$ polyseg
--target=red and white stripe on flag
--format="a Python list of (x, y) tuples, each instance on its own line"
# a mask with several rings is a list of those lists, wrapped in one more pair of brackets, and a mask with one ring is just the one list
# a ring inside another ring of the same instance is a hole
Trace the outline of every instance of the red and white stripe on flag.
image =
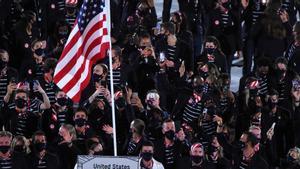
[(109, 15), (109, 10), (104, 0), (85, 0), (82, 6), (77, 18), (73, 29), (70, 34), (63, 51), (61, 56), (56, 67), (54, 74), (54, 81), (58, 87), (64, 91), (73, 101), (77, 103), (80, 101), (81, 91), (88, 85), (90, 81), (92, 65), (98, 60), (104, 58), (110, 46), (109, 26), (110, 23), (107, 16)]
[(78, 2), (78, 0), (66, 0), (65, 3), (65, 4), (69, 5), (76, 6)]
[(259, 86), (259, 82), (256, 80), (254, 81), (252, 81), (249, 86), (250, 89), (254, 89), (258, 87)]

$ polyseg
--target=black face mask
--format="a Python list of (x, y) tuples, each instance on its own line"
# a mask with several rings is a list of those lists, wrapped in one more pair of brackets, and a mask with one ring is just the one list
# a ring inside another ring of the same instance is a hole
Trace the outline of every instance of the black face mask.
[(45, 51), (44, 53), (44, 49), (40, 48), (39, 48), (35, 50), (35, 54), (39, 56), (40, 56), (44, 55)]
[(23, 145), (17, 145), (14, 147), (14, 151), (17, 152), (24, 152), (25, 150)]
[(277, 102), (272, 102), (270, 99), (268, 102), (270, 108), (273, 109), (277, 106)]
[(211, 116), (212, 118), (215, 114), (216, 116), (216, 110), (215, 106), (212, 105), (212, 106), (207, 107), (207, 114)]
[(19, 98), (18, 97), (15, 101), (15, 103), (16, 107), (22, 109), (26, 107), (27, 105), (27, 104), (26, 100)]
[(34, 147), (37, 152), (40, 152), (46, 149), (46, 143), (36, 143), (35, 142)]
[(200, 77), (201, 76), (205, 81), (206, 79), (209, 75), (208, 76), (208, 72), (205, 72), (200, 70), (199, 73)]
[(93, 82), (99, 82), (102, 78), (102, 76), (97, 74), (93, 74), (92, 76)]
[(124, 98), (117, 98), (119, 99), (115, 101), (116, 104), (119, 109), (122, 108), (124, 108), (126, 104), (126, 102)]
[(130, 128), (129, 130), (129, 136), (132, 137), (133, 133), (133, 132)]
[(191, 156), (191, 160), (195, 163), (198, 164), (202, 161), (203, 157), (199, 156)]
[(142, 159), (146, 161), (150, 161), (152, 159), (153, 155), (153, 153), (149, 152), (145, 152), (141, 153), (141, 155)]
[(201, 93), (203, 92), (203, 85), (198, 85), (193, 87), (195, 92), (200, 94)]
[(0, 152), (4, 154), (5, 154), (10, 150), (10, 146), (0, 146)]
[(245, 147), (245, 143), (241, 141), (240, 142), (239, 140), (238, 145), (240, 149), (244, 149)]
[(174, 141), (175, 139), (175, 132), (172, 130), (168, 130), (170, 131), (165, 132), (165, 137), (170, 140)]
[(283, 77), (285, 72), (287, 71), (279, 69), (278, 69), (277, 68), (276, 73), (279, 77)]
[(250, 97), (256, 97), (258, 94), (258, 90), (256, 89), (250, 89), (249, 91)]
[(86, 123), (86, 119), (80, 118), (79, 118), (75, 120), (75, 125), (77, 125), (79, 127), (83, 127)]
[(58, 139), (58, 143), (63, 142), (61, 141), (65, 141), (64, 140), (63, 136), (60, 136), (59, 134)]
[(166, 41), (167, 43), (168, 37), (170, 35), (166, 35), (166, 33), (163, 37), (164, 41)]
[(72, 7), (67, 7), (66, 9), (69, 14), (71, 14), (75, 15), (76, 14), (75, 11), (76, 13), (76, 8)]
[(1, 70), (7, 66), (7, 62), (6, 62), (1, 59), (0, 60), (0, 70)]
[(262, 78), (266, 78), (266, 77), (268, 73), (264, 72), (259, 72), (259, 76)]
[(91, 114), (96, 115), (96, 118), (100, 118), (103, 117), (104, 113), (104, 111), (97, 106), (98, 107), (96, 107), (92, 109), (91, 110)]
[(215, 49), (213, 48), (205, 48), (205, 50), (206, 54), (211, 55), (213, 55), (215, 51)]
[(62, 106), (66, 106), (67, 104), (67, 100), (68, 102), (67, 98), (57, 98), (57, 100), (56, 100), (59, 105)]
[(224, 3), (223, 2), (222, 6), (227, 9), (230, 9), (231, 7), (231, 5), (229, 1)]
[(148, 46), (139, 46), (138, 49), (142, 50), (142, 51)]

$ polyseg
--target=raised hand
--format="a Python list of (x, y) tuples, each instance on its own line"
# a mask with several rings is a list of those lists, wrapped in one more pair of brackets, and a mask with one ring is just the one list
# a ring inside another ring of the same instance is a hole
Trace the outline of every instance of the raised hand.
[(102, 128), (103, 131), (107, 134), (113, 134), (113, 128), (109, 125), (104, 125)]
[(278, 12), (281, 19), (282, 23), (285, 23), (289, 21), (289, 17), (288, 13), (284, 10), (279, 10)]
[(18, 88), (17, 87), (16, 83), (9, 83), (9, 85), (7, 87), (7, 93), (11, 95), (13, 92), (14, 91)]

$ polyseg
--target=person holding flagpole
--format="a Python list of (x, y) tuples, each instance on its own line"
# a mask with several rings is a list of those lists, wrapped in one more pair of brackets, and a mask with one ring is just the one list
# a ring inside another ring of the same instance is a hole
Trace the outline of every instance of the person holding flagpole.
[[(56, 67), (54, 74), (54, 81), (58, 87), (64, 91), (75, 103), (79, 103), (81, 96), (81, 91), (87, 87), (91, 77), (91, 68), (96, 62), (104, 58), (108, 49), (111, 57), (111, 44), (110, 31), (111, 27), (110, 18), (110, 1), (98, 0), (84, 0), (74, 25), (61, 56)], [(111, 97), (112, 113), (113, 125), (114, 155), (117, 156), (116, 132), (115, 117), (114, 95), (112, 94)], [(114, 93), (113, 78), (111, 78), (110, 88), (111, 92), (110, 93)], [(112, 60), (109, 56), (110, 69), (112, 68)], [(112, 76), (112, 70), (110, 70), (110, 78)]]

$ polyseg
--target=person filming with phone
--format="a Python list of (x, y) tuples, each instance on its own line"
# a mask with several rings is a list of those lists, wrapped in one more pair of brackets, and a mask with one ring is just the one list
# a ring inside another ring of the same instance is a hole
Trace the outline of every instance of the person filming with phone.
[(135, 70), (136, 73), (137, 85), (136, 87), (140, 97), (142, 100), (146, 98), (145, 97), (147, 93), (147, 91), (154, 89), (155, 89), (155, 75), (159, 70), (159, 66), (156, 60), (156, 59), (153, 47), (150, 45), (146, 45), (148, 46), (140, 46), (139, 52), (140, 50), (140, 56), (138, 60), (138, 64)]
[(9, 55), (7, 52), (7, 51), (1, 49), (0, 52), (0, 102), (2, 102), (7, 91), (7, 87), (10, 83), (10, 86), (14, 86), (12, 85), (16, 83), (16, 80), (18, 76), (18, 73), (16, 69), (13, 68), (8, 65), (9, 61)]
[[(8, 101), (10, 97), (12, 97), (10, 102), (5, 102), (1, 106), (1, 111), (3, 116), (5, 120), (4, 119), (5, 130), (12, 132), (14, 134), (24, 136), (29, 139), (37, 129), (38, 118), (40, 117), (43, 111), (50, 108), (50, 102), (48, 97), (46, 93), (39, 84), (37, 85), (35, 91), (42, 95), (43, 101), (36, 98), (31, 100), (29, 96), (29, 90), (19, 84), (19, 89), (16, 89), (14, 85), (9, 85), (7, 93), (5, 97)], [(13, 92), (14, 96), (12, 98)]]

